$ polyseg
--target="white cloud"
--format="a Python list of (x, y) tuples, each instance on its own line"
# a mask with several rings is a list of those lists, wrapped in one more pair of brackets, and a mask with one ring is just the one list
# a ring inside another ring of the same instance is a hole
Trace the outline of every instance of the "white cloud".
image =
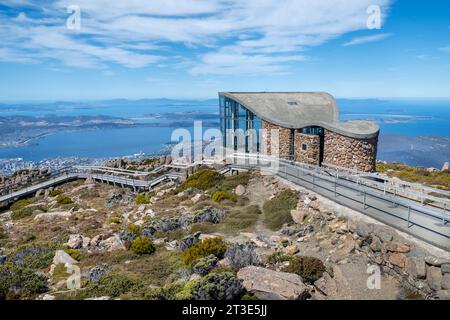
[(381, 41), (393, 35), (389, 33), (383, 33), (382, 34), (372, 35), (370, 36), (366, 36), (355, 38), (350, 41), (343, 44), (341, 45), (344, 46), (352, 46), (357, 45), (374, 42)]
[[(67, 65), (83, 67), (105, 68), (112, 62), (132, 69), (157, 64), (165, 58), (164, 63), (178, 68), (180, 59), (174, 57), (184, 51), (183, 64), (194, 74), (217, 74), (271, 72), (284, 72), (287, 64), (306, 59), (300, 52), (346, 33), (366, 29), (367, 14), (366, 10), (369, 5), (380, 5), (385, 15), (392, 0), (245, 0), (135, 0), (121, 1), (99, 0), (76, 0), (81, 9), (81, 29), (78, 33), (65, 28), (66, 10), (73, 0), (60, 0), (52, 2), (44, 2), (39, 15), (34, 7), (31, 13), (10, 17), (0, 14), (0, 34), (4, 46), (16, 53), (19, 59), (25, 59), (32, 50), (36, 58), (58, 60)], [(17, 7), (39, 6), (41, 2), (28, 0), (8, 0), (5, 5)], [(364, 40), (355, 39), (357, 44)]]
[(449, 52), (450, 54), (450, 46), (448, 46), (446, 47), (440, 48), (441, 51), (445, 52)]

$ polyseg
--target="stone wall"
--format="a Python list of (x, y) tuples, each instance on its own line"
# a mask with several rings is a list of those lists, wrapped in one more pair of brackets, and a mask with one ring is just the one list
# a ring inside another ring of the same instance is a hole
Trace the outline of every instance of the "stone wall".
[(356, 139), (348, 137), (326, 130), (325, 129), (324, 144), (324, 162), (327, 163), (345, 167), (352, 168), (368, 172), (375, 170), (377, 147), (378, 137), (366, 140)]
[(284, 159), (290, 159), (290, 149), (291, 129), (283, 128), (262, 120), (262, 128), (266, 131), (263, 135), (263, 139), (262, 144), (264, 144), (266, 148), (266, 154), (271, 155), (275, 155), (276, 153), (272, 152), (271, 147), (271, 130), (275, 129), (276, 131), (278, 128), (279, 142), (279, 158)]
[[(295, 132), (294, 145), (294, 149), (295, 161), (316, 165), (320, 165), (320, 146), (321, 142), (320, 136), (316, 135), (312, 135), (304, 134), (299, 132)], [(306, 146), (306, 150), (303, 150), (302, 146), (304, 143)]]

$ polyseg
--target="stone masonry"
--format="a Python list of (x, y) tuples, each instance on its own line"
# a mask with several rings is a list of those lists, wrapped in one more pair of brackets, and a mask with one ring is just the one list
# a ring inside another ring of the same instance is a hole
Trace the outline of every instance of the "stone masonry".
[[(295, 132), (294, 149), (295, 161), (316, 165), (320, 165), (320, 136), (316, 135), (312, 135), (304, 134), (299, 132)], [(306, 145), (306, 150), (303, 150), (302, 145)]]
[(270, 155), (276, 155), (276, 153), (272, 152), (271, 147), (271, 130), (276, 129), (274, 130), (278, 130), (279, 140), (279, 159), (290, 159), (290, 149), (291, 129), (284, 128), (277, 126), (265, 121), (262, 122), (262, 128), (266, 131), (263, 135), (263, 143), (265, 146), (266, 153)]
[(324, 144), (324, 162), (327, 163), (340, 166), (357, 169), (363, 171), (369, 172), (375, 170), (378, 137), (366, 140), (362, 140), (343, 136), (325, 129)]

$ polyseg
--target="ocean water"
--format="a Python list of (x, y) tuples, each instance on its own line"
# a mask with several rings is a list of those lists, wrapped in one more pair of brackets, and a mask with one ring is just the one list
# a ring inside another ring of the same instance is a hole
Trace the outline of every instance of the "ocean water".
[[(159, 151), (166, 144), (171, 142), (171, 134), (175, 127), (145, 127), (140, 126), (131, 128), (90, 130), (69, 132), (61, 132), (33, 139), (28, 146), (0, 148), (0, 159), (11, 158), (22, 158), (27, 161), (38, 161), (49, 158), (74, 156), (92, 158), (105, 158), (125, 156), (143, 152), (150, 153)], [(450, 136), (450, 101), (440, 100), (337, 100), (341, 113), (341, 120), (372, 120), (380, 124), (382, 136), (391, 134), (409, 136), (429, 135), (436, 136)], [(117, 101), (101, 103), (65, 104), (13, 105), (15, 106), (0, 105), (0, 116), (26, 115), (31, 116), (46, 114), (52, 114), (72, 116), (87, 115), (103, 115), (127, 118), (140, 122), (160, 122), (169, 121), (175, 119), (155, 119), (147, 116), (162, 113), (198, 112), (205, 113), (218, 112), (216, 100), (204, 101), (166, 101), (162, 100), (157, 102), (143, 102)]]

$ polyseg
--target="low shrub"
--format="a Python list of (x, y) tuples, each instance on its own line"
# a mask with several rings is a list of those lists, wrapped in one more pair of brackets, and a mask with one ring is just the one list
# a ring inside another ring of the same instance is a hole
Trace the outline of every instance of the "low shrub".
[(55, 197), (60, 195), (63, 194), (63, 191), (59, 189), (53, 189), (52, 192), (51, 190), (49, 194), (51, 197)]
[(237, 202), (238, 199), (236, 194), (226, 191), (220, 190), (215, 192), (214, 192), (211, 198), (212, 200), (216, 202), (220, 202), (225, 199), (228, 199), (234, 202)]
[(150, 239), (142, 236), (143, 237), (139, 237), (132, 241), (130, 249), (136, 254), (140, 255), (149, 254), (147, 255), (154, 253), (156, 249), (154, 245)]
[(32, 215), (34, 210), (33, 209), (29, 207), (19, 209), (11, 211), (11, 219), (14, 220), (19, 220), (28, 217)]
[(81, 257), (81, 253), (78, 250), (74, 249), (66, 248), (68, 249), (64, 249), (64, 251), (68, 254), (74, 259), (78, 261), (80, 261)]
[(10, 208), (12, 211), (16, 211), (22, 209), (26, 207), (32, 203), (30, 200), (26, 199), (21, 199), (23, 200), (19, 200), (13, 203)]
[(245, 173), (240, 173), (236, 175), (226, 176), (224, 180), (223, 180), (221, 184), (221, 188), (228, 191), (232, 191), (233, 190), (239, 185), (247, 186), (249, 181), (251, 177), (251, 173), (247, 172), (243, 172)]
[(270, 264), (275, 264), (284, 262), (289, 261), (293, 259), (293, 256), (289, 255), (279, 251), (278, 251), (268, 256), (267, 261)]
[(0, 228), (0, 240), (6, 239), (8, 238), (8, 234), (1, 225)]
[(204, 169), (198, 171), (186, 179), (183, 185), (184, 189), (190, 188), (197, 189), (206, 190), (211, 188), (219, 184), (223, 180), (223, 176), (214, 170), (208, 169)]
[(119, 224), (123, 221), (118, 217), (112, 217), (110, 218), (109, 219), (109, 223), (112, 224)]
[(108, 296), (112, 298), (115, 298), (127, 293), (141, 289), (142, 283), (141, 279), (136, 279), (126, 274), (118, 273), (110, 273), (105, 275), (96, 283), (90, 282), (85, 289), (85, 295), (92, 296)]
[(43, 274), (38, 274), (33, 270), (29, 268), (23, 268), (13, 264), (14, 263), (7, 263), (0, 266), (0, 299), (16, 299), (46, 292), (48, 290), (47, 283), (47, 279)]
[(326, 269), (323, 263), (320, 259), (314, 257), (304, 256), (295, 256), (290, 262), (288, 266), (283, 269), (284, 272), (295, 273), (302, 277), (303, 281), (307, 283), (312, 284), (322, 276)]
[(222, 238), (208, 238), (201, 241), (195, 244), (188, 249), (184, 250), (181, 258), (184, 263), (190, 266), (194, 261), (198, 259), (203, 258), (212, 254), (219, 258), (222, 258), (228, 246), (226, 242), (224, 242)]
[(290, 211), (295, 208), (298, 202), (299, 198), (297, 192), (290, 190), (283, 190), (272, 199), (265, 202), (263, 206), (264, 216), (264, 223), (266, 227), (273, 231), (277, 231), (281, 228), (283, 224), (288, 223), (293, 223)]
[(72, 204), (73, 202), (73, 201), (69, 196), (62, 194), (61, 194), (57, 196), (56, 200), (59, 205), (65, 205)]
[(134, 224), (130, 224), (127, 226), (126, 233), (132, 235), (136, 237), (138, 237), (142, 234), (141, 227), (137, 225)]
[(135, 199), (135, 203), (138, 205), (149, 204), (150, 202), (150, 198), (148, 194), (138, 194)]
[(26, 245), (21, 247), (12, 253), (8, 257), (8, 261), (12, 262), (18, 266), (23, 268), (36, 269), (40, 269), (47, 268), (51, 263), (53, 259), (55, 252), (55, 245), (51, 244), (32, 244), (30, 245)]

